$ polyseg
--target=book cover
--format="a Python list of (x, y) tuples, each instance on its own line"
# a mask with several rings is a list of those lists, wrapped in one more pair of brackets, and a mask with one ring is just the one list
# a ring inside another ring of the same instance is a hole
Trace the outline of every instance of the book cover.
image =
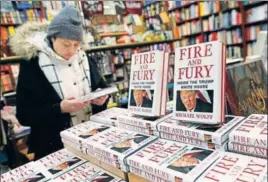
[(147, 173), (149, 173), (165, 180), (173, 182), (195, 181), (197, 177), (201, 175), (219, 156), (218, 152), (195, 147), (180, 143), (161, 139), (158, 139), (149, 145), (140, 150), (127, 158), (127, 162), (129, 166), (139, 169)]
[(227, 70), (230, 82), (231, 82), (231, 87), (234, 88), (239, 104), (239, 110), (243, 116), (248, 116), (255, 113), (262, 114), (267, 114), (268, 95), (267, 88), (267, 83), (268, 83), (266, 70), (265, 72), (264, 67), (261, 58), (258, 60), (254, 60), (229, 66), (228, 66)]
[(167, 79), (168, 65), (169, 59), (168, 61), (168, 56), (165, 52), (161, 51), (152, 51), (150, 52), (134, 54), (132, 55), (131, 66), (129, 93), (128, 109), (131, 113), (139, 115), (148, 116), (160, 116), (165, 114), (166, 108), (166, 97), (161, 97), (167, 95)]
[(37, 181), (42, 182), (50, 180), (50, 176), (48, 176), (42, 172), (42, 168), (41, 170), (34, 162), (30, 162), (26, 164), (16, 168), (1, 175), (0, 181), (3, 182), (21, 182), (25, 181), (30, 182), (35, 182)]
[(252, 114), (243, 121), (230, 132), (229, 139), (230, 142), (239, 143), (245, 145), (256, 147), (264, 148), (268, 148), (267, 141), (267, 115), (265, 114)]
[(108, 87), (110, 88), (105, 88), (98, 90), (95, 91), (90, 93), (90, 94), (82, 96), (83, 97), (76, 98), (79, 100), (85, 101), (84, 102), (93, 100), (103, 96), (106, 96), (113, 93), (118, 92), (118, 88), (116, 87)]
[(175, 120), (175, 118), (171, 117), (170, 117), (163, 121), (159, 123), (157, 127), (158, 131), (167, 133), (175, 135), (181, 135), (186, 137), (195, 139), (206, 142), (210, 142), (218, 145), (222, 145), (224, 142), (228, 140), (229, 136), (229, 134), (235, 126), (239, 124), (244, 118), (245, 117), (227, 115), (226, 114), (224, 123), (220, 124), (212, 125), (201, 124), (197, 124), (185, 122), (179, 120)]
[(243, 182), (241, 181), (250, 182), (266, 182), (267, 180), (267, 160), (257, 158), (226, 152), (222, 153), (221, 157), (216, 161), (215, 161), (213, 165), (208, 168), (205, 173), (204, 173), (198, 178), (197, 182), (239, 182), (237, 181)]
[(151, 142), (157, 139), (157, 137), (130, 131), (122, 129), (116, 128), (111, 128), (99, 134), (92, 137), (86, 142), (88, 150), (89, 149), (91, 149), (96, 153), (106, 157), (114, 159), (114, 161), (116, 161), (121, 164), (125, 164), (125, 158), (131, 154), (147, 145)]
[(213, 42), (202, 43), (189, 46), (176, 48), (175, 53), (175, 63), (174, 86), (174, 115), (177, 119), (206, 124), (217, 124), (224, 121), (225, 109), (225, 72), (226, 74), (225, 68), (226, 64), (225, 57), (225, 45), (224, 45), (218, 41), (211, 41)]
[(76, 167), (65, 173), (54, 179), (53, 180), (53, 181), (58, 182), (64, 182), (68, 181), (69, 182), (74, 181), (72, 182), (78, 181), (82, 181), (101, 182), (123, 182), (123, 180), (105, 171), (94, 165), (87, 162), (84, 163)]
[(254, 156), (267, 159), (268, 157), (268, 148), (262, 148), (253, 146), (245, 145), (237, 143), (232, 142), (228, 142), (228, 151), (229, 151), (242, 154), (247, 155)]
[(118, 124), (117, 117), (118, 115), (127, 114), (128, 112), (128, 110), (123, 108), (114, 107), (109, 109), (108, 109), (91, 116), (90, 119), (92, 121), (105, 124), (112, 126), (117, 126)]
[(169, 117), (167, 114), (167, 116), (157, 117), (152, 117), (142, 116), (130, 114), (126, 115), (119, 115), (117, 118), (118, 122), (121, 123), (135, 126), (152, 130), (157, 130), (157, 124), (162, 121)]
[(73, 127), (63, 131), (60, 133), (61, 137), (65, 139), (76, 143), (82, 145), (85, 141), (86, 140), (93, 136), (106, 130), (110, 128), (111, 127), (103, 124), (97, 123), (91, 121), (87, 121), (89, 122), (82, 123)]
[(62, 149), (42, 158), (36, 161), (36, 165), (45, 170), (43, 172), (52, 178), (54, 178), (66, 172), (75, 167), (80, 165), (85, 162), (85, 160), (78, 157), (73, 154), (65, 149)]

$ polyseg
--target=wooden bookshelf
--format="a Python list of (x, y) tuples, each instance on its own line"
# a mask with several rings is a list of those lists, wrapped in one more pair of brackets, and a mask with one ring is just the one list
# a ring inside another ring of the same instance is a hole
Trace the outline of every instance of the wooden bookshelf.
[(102, 33), (98, 35), (101, 37), (114, 36), (119, 36), (128, 35), (128, 33), (126, 32), (108, 32), (106, 33)]
[(267, 19), (262, 19), (264, 20), (261, 20), (250, 22), (245, 23), (245, 26), (249, 26), (254, 25), (265, 23), (267, 24)]
[(265, 4), (267, 4), (268, 2), (266, 1), (255, 1), (257, 2), (253, 2), (246, 4), (242, 5), (244, 6), (244, 9), (248, 9), (258, 6)]

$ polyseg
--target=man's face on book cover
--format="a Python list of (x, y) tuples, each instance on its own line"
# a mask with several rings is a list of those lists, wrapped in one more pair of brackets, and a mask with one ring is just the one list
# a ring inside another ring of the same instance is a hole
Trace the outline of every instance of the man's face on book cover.
[(134, 98), (136, 105), (141, 105), (143, 101), (144, 93), (146, 91), (142, 90), (134, 90), (133, 92)]
[(120, 148), (124, 148), (131, 147), (131, 143), (133, 139), (129, 139), (129, 140), (124, 141), (115, 145), (115, 147)]
[(194, 109), (196, 105), (196, 95), (195, 91), (191, 90), (184, 90), (186, 91), (182, 90), (184, 91), (180, 91), (180, 95), (182, 102), (187, 110), (190, 111)]
[(183, 156), (181, 157), (172, 163), (171, 165), (175, 167), (183, 167), (194, 166), (198, 164), (199, 162), (200, 161), (196, 158), (191, 156)]

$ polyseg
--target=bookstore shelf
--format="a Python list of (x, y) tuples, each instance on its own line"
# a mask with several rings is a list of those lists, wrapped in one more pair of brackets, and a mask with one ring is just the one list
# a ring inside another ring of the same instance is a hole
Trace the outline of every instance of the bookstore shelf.
[(199, 3), (196, 1), (195, 2), (191, 2), (183, 5), (181, 6), (175, 7), (167, 11), (171, 12), (176, 10), (179, 9), (185, 8), (190, 6), (194, 4), (195, 4)]
[(240, 10), (240, 7), (239, 6), (235, 7), (227, 8), (221, 11), (223, 13), (229, 12), (233, 10)]
[(239, 43), (226, 44), (226, 46), (242, 46), (244, 44), (241, 42)]
[[(125, 44), (108, 45), (92, 47), (86, 50), (86, 52), (102, 51), (106, 50), (122, 48), (128, 48), (133, 47), (144, 46), (153, 44), (170, 43), (174, 41), (181, 40), (179, 39), (170, 39), (170, 40), (152, 41), (145, 42), (141, 42)], [(7, 64), (15, 62), (17, 63), (18, 62), (23, 58), (19, 56), (12, 56), (8, 57), (5, 57), (0, 59), (0, 64)]]
[(257, 1), (255, 2), (254, 2), (247, 4), (244, 5), (244, 9), (247, 9), (255, 7), (260, 5), (267, 4), (268, 2), (266, 1)]
[(194, 33), (187, 35), (183, 35), (182, 38), (186, 38), (200, 35), (202, 32), (196, 32), (198, 33)]
[(110, 32), (108, 33), (104, 33), (100, 34), (100, 37), (113, 36), (119, 36), (128, 35), (128, 33), (126, 32)]
[(249, 26), (258, 24), (267, 23), (268, 21), (267, 19), (262, 19), (264, 20), (253, 21), (255, 22), (249, 22), (245, 23), (245, 26)]
[(199, 20), (200, 18), (201, 17), (197, 17), (193, 18), (181, 21), (176, 23), (178, 25), (182, 24), (196, 20)]
[(201, 18), (205, 18), (203, 19), (210, 17), (210, 16), (219, 14), (221, 12), (215, 12), (205, 15), (201, 16)]

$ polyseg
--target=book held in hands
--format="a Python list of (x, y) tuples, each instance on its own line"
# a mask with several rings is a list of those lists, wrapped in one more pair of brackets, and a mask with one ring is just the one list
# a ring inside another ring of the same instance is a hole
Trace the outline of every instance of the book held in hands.
[(226, 63), (225, 58), (225, 45), (218, 41), (214, 41), (210, 42), (204, 43), (189, 46), (176, 48), (175, 53), (174, 95), (174, 110), (173, 108), (174, 115), (177, 119), (192, 122), (207, 124), (217, 124), (224, 121), (225, 109), (224, 94), (225, 96), (225, 67)]
[(168, 60), (169, 54), (162, 51), (149, 51), (151, 52), (140, 53), (132, 55), (131, 66), (130, 80), (129, 95), (128, 110), (133, 114), (141, 115), (146, 116), (160, 116), (165, 115), (166, 111), (167, 95), (168, 65), (169, 59)]
[(105, 88), (98, 90), (95, 91), (90, 93), (90, 94), (77, 98), (77, 99), (85, 102), (89, 101), (102, 97), (102, 96), (106, 96), (113, 93), (118, 92), (118, 91), (117, 87), (108, 87), (110, 88)]

